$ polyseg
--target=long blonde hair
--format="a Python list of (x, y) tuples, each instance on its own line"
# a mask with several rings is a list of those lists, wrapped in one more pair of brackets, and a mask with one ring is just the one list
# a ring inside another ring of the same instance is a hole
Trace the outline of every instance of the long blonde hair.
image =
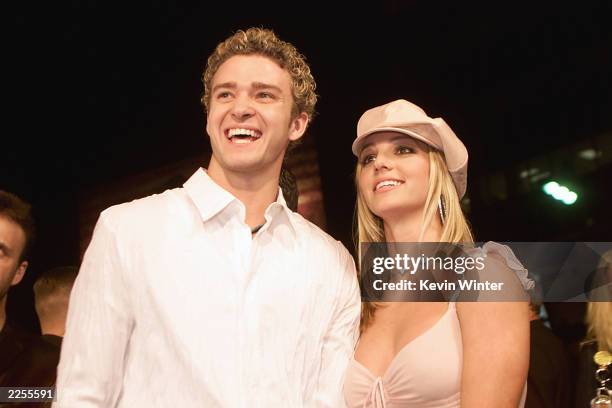
[[(587, 309), (586, 321), (587, 325), (587, 337), (597, 341), (598, 350), (612, 351), (612, 302), (605, 302), (599, 301), (597, 302), (589, 302)], [(597, 299), (610, 299), (612, 296), (612, 290), (609, 284), (612, 276), (612, 249), (603, 254), (597, 268), (595, 287), (592, 292)]]
[[(438, 203), (441, 196), (445, 206), (445, 220), (442, 231), (441, 242), (460, 243), (458, 242), (473, 243), (473, 237), (469, 225), (461, 208), (460, 201), (456, 189), (442, 153), (433, 149), (428, 149), (429, 165), (429, 173), (428, 192), (424, 207), (423, 220), (421, 225), (420, 238), (421, 240), (425, 232), (438, 213)], [(357, 197), (354, 221), (354, 239), (359, 261), (358, 274), (365, 273), (361, 271), (361, 262), (362, 256), (361, 249), (362, 243), (385, 242), (385, 235), (383, 221), (369, 209), (359, 188), (358, 179), (363, 166), (358, 162), (355, 174), (355, 181), (357, 192)], [(370, 302), (362, 302), (362, 312), (360, 326), (361, 333), (372, 321), (376, 310), (381, 304)]]
[(589, 337), (597, 341), (598, 348), (599, 350), (612, 351), (612, 302), (589, 302), (587, 309), (587, 317), (588, 337)]

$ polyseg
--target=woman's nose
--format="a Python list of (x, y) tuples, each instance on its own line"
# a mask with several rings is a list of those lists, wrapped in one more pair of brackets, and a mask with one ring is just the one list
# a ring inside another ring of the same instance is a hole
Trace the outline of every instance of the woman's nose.
[(387, 155), (383, 154), (379, 154), (374, 161), (374, 167), (376, 171), (385, 170), (389, 170), (393, 168), (393, 161)]

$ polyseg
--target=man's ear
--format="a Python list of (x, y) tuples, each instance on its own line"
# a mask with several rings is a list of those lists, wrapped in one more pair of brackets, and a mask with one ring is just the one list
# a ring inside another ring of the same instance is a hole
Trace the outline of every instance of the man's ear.
[(206, 123), (204, 129), (204, 136), (209, 139), (210, 139), (209, 127), (209, 123), (207, 119), (206, 118)]
[(17, 270), (15, 274), (11, 283), (11, 286), (17, 285), (22, 279), (28, 266), (28, 262), (26, 261), (22, 261), (17, 269)]
[(302, 112), (296, 116), (292, 121), (290, 125), (289, 134), (289, 141), (295, 141), (301, 138), (304, 134), (308, 125), (309, 117), (306, 112)]

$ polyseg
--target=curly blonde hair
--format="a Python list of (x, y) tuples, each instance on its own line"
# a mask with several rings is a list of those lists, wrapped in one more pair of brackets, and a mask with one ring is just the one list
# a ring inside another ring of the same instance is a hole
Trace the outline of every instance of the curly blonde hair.
[(279, 66), (287, 71), (291, 77), (293, 101), (292, 118), (303, 112), (307, 113), (310, 123), (315, 113), (315, 105), (317, 101), (317, 96), (315, 92), (316, 84), (304, 56), (300, 54), (293, 45), (278, 38), (272, 30), (260, 28), (250, 28), (245, 31), (239, 30), (224, 41), (218, 44), (215, 50), (208, 58), (206, 68), (202, 76), (204, 91), (201, 101), (207, 113), (210, 105), (212, 80), (219, 67), (230, 58), (237, 55), (260, 55), (275, 61)]

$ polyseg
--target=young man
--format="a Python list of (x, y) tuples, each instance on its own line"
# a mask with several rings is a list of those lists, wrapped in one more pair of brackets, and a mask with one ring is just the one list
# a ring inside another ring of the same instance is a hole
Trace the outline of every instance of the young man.
[(34, 224), (30, 209), (30, 205), (11, 193), (0, 190), (0, 386), (11, 385), (4, 383), (4, 379), (10, 374), (15, 367), (19, 356), (23, 351), (30, 340), (28, 336), (11, 328), (6, 322), (6, 305), (9, 289), (21, 281), (28, 266), (28, 254), (34, 232)]
[(72, 293), (66, 333), (58, 373), (58, 407), (342, 407), (342, 379), (356, 339), (360, 310), (360, 301), (353, 260), (343, 246), (297, 214), (288, 209), (279, 188), (279, 174), (287, 146), (302, 137), (313, 114), (316, 99), (315, 84), (307, 64), (293, 46), (280, 40), (269, 30), (253, 29), (239, 31), (218, 46), (208, 61), (203, 77), (207, 127), (213, 152), (207, 171), (200, 169), (181, 188), (111, 208), (101, 214)]
[(70, 294), (78, 273), (78, 268), (71, 266), (64, 266), (62, 267), (56, 267), (46, 271), (37, 278), (33, 287), (35, 304), (35, 308), (39, 321), (42, 335), (60, 339), (64, 336)]
[(65, 323), (70, 292), (78, 272), (77, 267), (58, 267), (47, 271), (38, 277), (33, 287), (35, 300), (35, 307), (40, 323), (42, 336), (33, 338), (16, 360), (12, 368), (0, 383), (7, 386), (20, 387), (50, 387), (55, 385), (57, 368), (59, 358), (62, 339), (65, 329)]

